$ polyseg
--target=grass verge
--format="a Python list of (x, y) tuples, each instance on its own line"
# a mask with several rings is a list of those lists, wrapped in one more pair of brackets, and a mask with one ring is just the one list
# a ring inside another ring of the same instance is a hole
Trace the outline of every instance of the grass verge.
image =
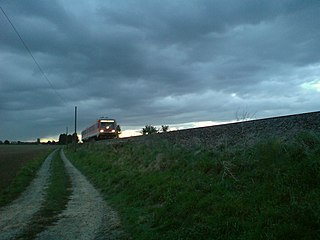
[(37, 172), (48, 155), (50, 151), (46, 150), (41, 152), (37, 154), (37, 156), (30, 160), (26, 162), (24, 166), (19, 170), (14, 178), (10, 184), (4, 190), (0, 192), (0, 207), (2, 207), (8, 204), (15, 199), (20, 196), (20, 195), (29, 185), (36, 175)]
[(17, 239), (34, 239), (35, 236), (46, 228), (46, 227), (51, 225), (58, 220), (58, 216), (65, 208), (70, 196), (72, 191), (71, 188), (72, 187), (70, 178), (66, 171), (64, 164), (59, 154), (60, 153), (56, 153), (52, 161), (51, 170), (50, 183), (47, 189), (46, 194), (45, 200), (40, 210), (35, 215), (32, 219), (31, 223), (28, 229)]
[(278, 239), (320, 239), (320, 186), (320, 136), (314, 133), (301, 133), (286, 143), (279, 139), (262, 140), (253, 146), (240, 149), (231, 149), (209, 150), (199, 147), (190, 150), (164, 142), (149, 144), (136, 143), (113, 145), (85, 145), (75, 153), (70, 151), (67, 153), (69, 158), (102, 192), (107, 202), (120, 213), (123, 226), (130, 239)]

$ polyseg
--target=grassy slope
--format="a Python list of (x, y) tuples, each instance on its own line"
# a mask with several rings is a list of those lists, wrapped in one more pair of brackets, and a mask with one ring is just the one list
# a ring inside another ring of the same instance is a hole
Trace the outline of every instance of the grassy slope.
[(320, 139), (318, 135), (307, 133), (301, 133), (289, 143), (283, 143), (278, 139), (274, 139), (262, 141), (254, 146), (241, 149), (223, 149), (215, 151), (209, 151), (200, 147), (193, 149), (186, 149), (163, 142), (151, 145), (131, 144), (112, 146), (99, 146), (83, 147), (75, 153), (69, 151), (68, 155), (77, 167), (81, 169), (102, 192), (106, 200), (120, 213), (124, 229), (132, 239), (315, 239), (320, 237), (320, 207), (319, 203), (320, 195)]
[[(38, 170), (46, 158), (46, 157), (52, 150), (52, 148), (47, 148), (31, 146), (9, 146), (5, 148), (5, 146), (1, 146), (1, 150), (3, 150), (1, 155), (2, 159), (1, 172), (1, 181), (6, 183), (0, 190), (0, 207), (5, 205), (9, 203), (16, 198), (23, 192), (33, 179), (35, 177)], [(10, 175), (12, 175), (8, 181), (6, 172), (11, 171)]]

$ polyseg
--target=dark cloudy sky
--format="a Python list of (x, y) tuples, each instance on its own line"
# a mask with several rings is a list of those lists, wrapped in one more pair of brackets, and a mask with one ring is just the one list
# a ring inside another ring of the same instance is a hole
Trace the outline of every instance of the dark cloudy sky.
[(147, 124), (158, 125), (164, 124), (172, 126), (198, 126), (204, 121), (221, 122), (234, 120), (237, 110), (252, 113), (258, 118), (319, 110), (320, 90), (320, 0), (314, 0), (240, 0), (157, 0), (108, 0), (104, 1), (64, 0), (32, 0), (26, 1), (10, 0), (0, 1), (0, 5), (9, 17), (45, 73), (50, 83), (43, 76), (1, 11), (0, 14), (0, 140), (31, 140), (56, 136), (65, 131), (66, 126), (73, 130), (74, 106), (78, 106), (79, 132), (101, 115), (116, 118), (124, 130), (138, 129)]

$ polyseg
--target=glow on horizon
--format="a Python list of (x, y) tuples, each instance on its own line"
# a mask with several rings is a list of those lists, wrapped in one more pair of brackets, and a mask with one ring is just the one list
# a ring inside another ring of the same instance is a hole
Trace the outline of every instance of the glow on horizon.
[[(235, 120), (231, 121), (205, 121), (193, 122), (177, 124), (168, 124), (169, 127), (169, 132), (172, 131), (176, 131), (180, 130), (189, 129), (195, 128), (212, 126), (217, 125), (226, 124), (236, 122)], [(120, 138), (130, 137), (142, 135), (141, 131), (143, 127), (140, 127), (140, 129), (137, 125), (137, 128), (130, 129), (126, 130), (123, 130), (120, 136)], [(161, 125), (156, 125), (154, 126), (158, 129), (161, 129)], [(167, 124), (163, 124), (166, 125), (168, 125)]]
[(308, 82), (304, 83), (300, 86), (302, 86), (302, 88), (310, 90), (317, 90), (315, 91), (320, 92), (320, 81), (311, 81), (313, 82)]
[[(175, 131), (187, 129), (197, 128), (202, 127), (206, 127), (224, 124), (233, 123), (238, 121), (234, 120), (231, 120), (233, 121), (204, 121), (194, 122), (175, 124), (168, 124), (169, 127), (169, 132), (171, 131)], [(126, 128), (124, 125), (123, 129), (124, 128), (119, 136), (119, 138), (133, 137), (142, 135), (141, 131), (144, 126), (140, 127), (138, 126), (128, 129), (124, 129)], [(43, 138), (39, 138), (41, 143), (46, 143), (49, 141), (53, 141), (58, 142), (59, 140), (59, 136), (47, 136)], [(155, 125), (156, 129), (161, 129), (161, 125)], [(80, 132), (78, 135), (80, 143), (82, 141)]]

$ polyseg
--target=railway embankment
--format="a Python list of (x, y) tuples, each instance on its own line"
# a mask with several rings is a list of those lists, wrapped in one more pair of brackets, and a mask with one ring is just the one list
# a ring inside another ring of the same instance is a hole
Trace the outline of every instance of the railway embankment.
[(320, 132), (320, 111), (276, 117), (238, 122), (234, 123), (182, 130), (144, 136), (140, 136), (120, 139), (120, 141), (126, 142), (127, 141), (141, 142), (150, 141), (155, 141), (160, 139), (165, 140), (172, 144), (180, 144), (189, 147), (196, 145), (200, 145), (210, 149), (229, 146), (248, 145), (254, 144), (257, 140), (271, 138), (276, 138), (287, 139), (291, 138), (298, 133), (302, 131), (307, 131)]
[[(118, 212), (127, 239), (319, 239), (320, 219), (319, 197), (320, 165), (319, 159), (320, 149), (320, 112), (309, 113), (272, 118), (164, 133), (110, 141), (101, 141), (94, 144), (84, 144), (75, 152), (70, 149), (67, 154), (72, 163), (83, 173), (102, 194), (107, 203)], [(106, 143), (116, 143), (111, 145)]]
[[(320, 219), (319, 199), (320, 195), (320, 134), (313, 131), (306, 133), (307, 128), (299, 128), (303, 131), (294, 133), (290, 127), (287, 132), (280, 128), (277, 133), (280, 137), (271, 132), (272, 139), (259, 139), (252, 145), (247, 145), (237, 148), (232, 147), (211, 149), (196, 146), (186, 147), (166, 141), (155, 141), (150, 144), (149, 140), (163, 138), (172, 134), (154, 134), (159, 138), (147, 137), (139, 138), (135, 141), (112, 145), (102, 144), (82, 145), (76, 152), (69, 149), (67, 156), (102, 194), (107, 203), (118, 212), (127, 239), (275, 239), (319, 239)], [(296, 135), (283, 141), (283, 133)], [(175, 134), (187, 134), (194, 131), (186, 130)], [(284, 127), (288, 128), (288, 123), (283, 123)], [(209, 136), (210, 141), (216, 136)], [(263, 128), (260, 133), (267, 132)], [(200, 132), (209, 128), (202, 128)], [(190, 133), (190, 140), (194, 137)], [(230, 125), (235, 127), (240, 125)]]

